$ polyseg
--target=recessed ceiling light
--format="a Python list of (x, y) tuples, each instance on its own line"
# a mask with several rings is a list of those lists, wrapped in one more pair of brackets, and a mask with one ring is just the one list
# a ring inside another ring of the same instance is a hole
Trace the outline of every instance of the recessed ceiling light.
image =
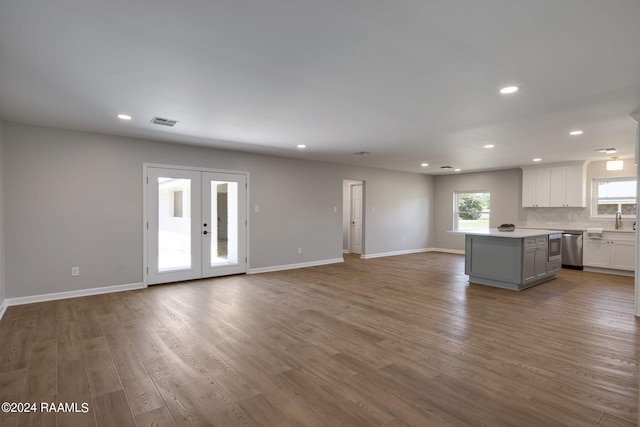
[(421, 167), (426, 167), (430, 165), (427, 163), (423, 163), (422, 162)]
[(306, 148), (306, 145), (302, 144), (299, 144), (298, 143), (297, 148), (302, 149)]
[(501, 94), (512, 94), (520, 90), (520, 87), (518, 86), (508, 86), (501, 88), (500, 91)]
[(488, 145), (484, 145), (483, 148), (488, 149), (494, 148), (496, 146), (493, 144), (486, 144)]
[(460, 172), (462, 170), (458, 168), (457, 168), (453, 170), (456, 172)]
[(117, 118), (121, 119), (122, 120), (131, 120), (132, 118), (132, 116), (125, 114), (117, 114)]
[(534, 162), (539, 162), (543, 160), (540, 158), (535, 158), (531, 160)]
[(570, 132), (569, 131), (569, 135), (574, 136), (582, 135), (584, 132), (581, 130), (575, 130)]

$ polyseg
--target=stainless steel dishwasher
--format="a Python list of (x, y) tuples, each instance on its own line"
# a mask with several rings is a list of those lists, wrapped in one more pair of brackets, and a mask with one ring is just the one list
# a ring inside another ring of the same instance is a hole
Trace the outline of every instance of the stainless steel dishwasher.
[(562, 234), (562, 267), (565, 268), (583, 270), (583, 231), (579, 230), (565, 230)]

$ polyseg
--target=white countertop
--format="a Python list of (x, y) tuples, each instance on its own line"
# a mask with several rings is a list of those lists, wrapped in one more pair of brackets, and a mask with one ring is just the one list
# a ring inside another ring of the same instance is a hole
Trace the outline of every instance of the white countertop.
[[(566, 230), (577, 230), (585, 232), (590, 228), (599, 228), (597, 227), (574, 226), (560, 227), (555, 225), (549, 228), (549, 229), (554, 231), (559, 232)], [(626, 233), (634, 234), (637, 232), (631, 228), (616, 229), (614, 228), (602, 228), (602, 232)], [(525, 229), (540, 229), (540, 227), (532, 226), (518, 226), (518, 228)]]
[(456, 235), (472, 235), (487, 236), (509, 238), (523, 238), (546, 235), (560, 233), (556, 230), (542, 229), (531, 229), (517, 228), (513, 231), (500, 231), (496, 228), (489, 228), (491, 229), (473, 230), (466, 230), (452, 231), (451, 234)]

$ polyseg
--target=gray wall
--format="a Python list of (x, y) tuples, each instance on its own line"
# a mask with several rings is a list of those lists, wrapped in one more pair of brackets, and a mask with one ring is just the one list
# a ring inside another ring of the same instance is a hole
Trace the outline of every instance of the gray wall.
[[(142, 282), (143, 256), (143, 162), (169, 164), (250, 172), (250, 213), (249, 268), (256, 269), (335, 259), (342, 257), (342, 199), (343, 179), (366, 180), (365, 253), (371, 254), (427, 248), (433, 246), (432, 219), (433, 215), (434, 181), (430, 176), (291, 159), (73, 131), (54, 129), (4, 122), (3, 129), (5, 193), (6, 297), (13, 298)], [(71, 266), (80, 266), (80, 277), (70, 277)], [(260, 213), (253, 212), (256, 205), (260, 205)], [(303, 248), (303, 254), (297, 255), (298, 247)]]
[(455, 250), (464, 250), (464, 237), (454, 236), (446, 232), (453, 229), (454, 191), (477, 190), (485, 190), (491, 192), (491, 206), (490, 227), (496, 227), (503, 223), (524, 223), (526, 219), (526, 210), (521, 207), (522, 181), (522, 169), (510, 169), (504, 170), (435, 176), (434, 246), (437, 248)]
[(0, 119), (0, 313), (1, 311), (6, 297), (5, 258), (5, 241), (4, 237), (5, 233), (4, 216), (4, 190), (5, 182), (3, 162), (3, 141), (2, 134), (3, 136), (2, 127), (3, 123)]

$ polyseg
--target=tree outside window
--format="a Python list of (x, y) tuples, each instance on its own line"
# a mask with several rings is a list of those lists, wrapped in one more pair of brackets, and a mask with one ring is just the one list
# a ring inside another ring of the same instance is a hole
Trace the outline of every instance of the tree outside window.
[(484, 229), (489, 228), (490, 210), (490, 193), (486, 191), (456, 191), (454, 194), (454, 222), (453, 226), (454, 230), (461, 230)]

